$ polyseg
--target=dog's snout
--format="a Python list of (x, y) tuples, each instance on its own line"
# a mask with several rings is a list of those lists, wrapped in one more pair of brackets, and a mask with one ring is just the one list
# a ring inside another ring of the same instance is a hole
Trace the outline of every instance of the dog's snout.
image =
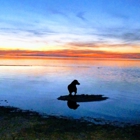
[(79, 85), (81, 84), (77, 81), (79, 80), (75, 80), (76, 84)]

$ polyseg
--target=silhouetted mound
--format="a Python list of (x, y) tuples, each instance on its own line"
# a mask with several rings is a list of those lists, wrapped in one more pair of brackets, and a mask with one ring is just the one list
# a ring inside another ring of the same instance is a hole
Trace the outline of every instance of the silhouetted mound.
[(102, 101), (108, 99), (108, 97), (103, 97), (103, 95), (89, 95), (81, 94), (83, 95), (78, 95), (68, 96), (70, 95), (61, 96), (57, 98), (59, 100), (68, 101), (71, 100), (69, 101), (80, 102), (85, 102), (98, 101)]

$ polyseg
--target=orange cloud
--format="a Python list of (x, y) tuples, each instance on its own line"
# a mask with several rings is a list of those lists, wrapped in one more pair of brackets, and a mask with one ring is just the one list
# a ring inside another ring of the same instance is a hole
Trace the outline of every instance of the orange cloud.
[(128, 44), (130, 43), (126, 44), (127, 43), (121, 44), (114, 44), (116, 43), (112, 44), (107, 43), (95, 42), (86, 42), (88, 43), (80, 42), (70, 42), (72, 43), (68, 43), (65, 45), (69, 47), (69, 49), (84, 50), (93, 50), (97, 51), (97, 50), (105, 52), (123, 53), (140, 53), (140, 48), (139, 44)]
[(85, 57), (90, 58), (118, 58), (135, 59), (140, 59), (140, 53), (121, 53), (109, 52), (103, 51), (87, 50), (74, 50), (66, 49), (64, 50), (56, 50), (50, 51), (52, 50), (48, 51), (30, 51), (26, 50), (28, 51), (22, 50), (0, 50), (0, 57), (3, 58), (16, 57), (21, 58), (19, 57), (25, 58), (29, 57), (30, 58), (34, 58), (34, 57), (38, 58), (55, 57), (80, 57), (87, 58)]

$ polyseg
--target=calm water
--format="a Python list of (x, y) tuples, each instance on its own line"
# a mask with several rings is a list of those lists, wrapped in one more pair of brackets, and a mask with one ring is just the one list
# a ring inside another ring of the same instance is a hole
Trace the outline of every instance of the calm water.
[[(108, 120), (115, 120), (125, 122), (136, 123), (140, 123), (140, 61), (136, 60), (126, 60), (128, 61), (121, 60), (115, 61), (117, 60), (93, 60), (71, 59), (17, 59), (0, 59), (0, 105), (10, 105), (15, 107), (19, 107), (23, 109), (30, 109), (51, 115), (59, 115), (71, 117), (76, 118), (81, 118), (85, 117), (92, 118), (98, 118)], [(78, 94), (101, 94), (110, 98), (106, 100), (98, 102), (93, 102), (77, 103), (80, 105), (77, 110), (73, 110), (68, 108), (66, 101), (56, 100), (60, 96), (68, 94), (67, 85), (73, 81), (75, 78), (81, 83), (78, 87)], [(7, 99), (8, 103), (4, 101)]]

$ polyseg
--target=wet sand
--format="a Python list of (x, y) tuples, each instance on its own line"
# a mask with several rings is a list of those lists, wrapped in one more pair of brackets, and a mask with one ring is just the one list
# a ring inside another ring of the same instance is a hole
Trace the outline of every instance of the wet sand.
[(78, 120), (69, 118), (52, 116), (43, 116), (36, 112), (26, 110), (22, 110), (18, 108), (10, 107), (6, 107), (0, 106), (0, 140), (53, 140), (87, 140), (85, 139), (92, 140), (119, 140), (139, 140), (140, 138), (140, 125), (127, 125), (123, 127), (115, 126), (114, 126), (110, 124), (106, 124), (102, 125), (96, 124), (82, 120)]

